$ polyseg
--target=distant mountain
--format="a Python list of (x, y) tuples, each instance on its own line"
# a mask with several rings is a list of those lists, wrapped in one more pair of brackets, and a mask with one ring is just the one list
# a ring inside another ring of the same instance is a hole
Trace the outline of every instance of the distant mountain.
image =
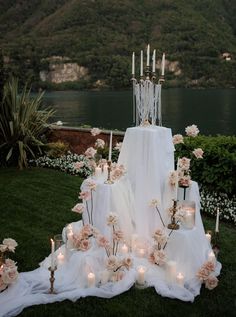
[[(63, 56), (68, 57), (70, 61), (86, 68), (89, 75), (84, 79), (78, 80), (79, 87), (93, 87), (95, 82), (101, 82), (105, 85), (116, 88), (126, 87), (130, 86), (131, 54), (135, 50), (137, 57), (141, 49), (145, 49), (147, 43), (151, 43), (151, 48), (156, 48), (158, 59), (164, 51), (169, 62), (166, 74), (166, 86), (236, 87), (236, 0), (85, 0), (0, 0), (0, 46), (5, 57), (6, 72), (15, 74), (20, 77), (22, 81), (29, 80), (37, 87), (42, 85), (39, 78), (39, 71), (50, 69), (50, 62), (47, 58), (53, 56)], [(229, 53), (228, 62), (223, 57), (223, 53)]]

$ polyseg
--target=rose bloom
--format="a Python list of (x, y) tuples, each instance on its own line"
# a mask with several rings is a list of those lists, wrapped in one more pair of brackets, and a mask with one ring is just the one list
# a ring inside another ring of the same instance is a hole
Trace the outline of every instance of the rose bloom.
[(218, 280), (217, 277), (213, 276), (215, 275), (210, 275), (206, 281), (205, 279), (205, 287), (210, 290), (214, 289), (218, 284)]
[(0, 292), (6, 289), (7, 288), (7, 284), (4, 283), (0, 274)]
[(79, 203), (75, 205), (72, 209), (72, 211), (77, 213), (82, 214), (84, 212), (85, 208), (83, 203)]
[(202, 266), (198, 272), (197, 272), (196, 276), (202, 281), (204, 281), (208, 279), (210, 273), (209, 270), (208, 270), (203, 267)]
[(182, 177), (179, 179), (179, 186), (188, 187), (191, 185), (191, 179), (190, 175), (186, 175)]
[(113, 235), (113, 239), (116, 241), (120, 241), (124, 239), (124, 234), (121, 230), (117, 230), (115, 231), (114, 231)]
[(185, 170), (185, 171), (189, 170), (190, 166), (190, 162), (191, 160), (185, 157), (183, 157), (179, 159), (179, 167), (181, 170)]
[(156, 264), (161, 266), (165, 264), (166, 260), (166, 256), (164, 251), (160, 250), (156, 251), (154, 251), (154, 255), (155, 261)]
[(174, 145), (177, 144), (184, 143), (184, 140), (182, 135), (181, 134), (177, 134), (173, 136), (172, 141), (173, 139), (173, 143)]
[(91, 235), (93, 230), (92, 229), (90, 225), (91, 224), (88, 224), (84, 225), (80, 232), (83, 236), (87, 236)]
[(119, 151), (120, 153), (121, 148), (123, 143), (121, 142), (117, 142), (119, 143), (116, 143), (115, 149)]
[(107, 225), (109, 226), (113, 226), (118, 223), (118, 218), (117, 214), (113, 213), (110, 213), (107, 218)]
[(153, 252), (149, 255), (148, 259), (151, 264), (155, 264), (155, 259), (154, 252)]
[(82, 191), (81, 193), (80, 191), (79, 198), (80, 199), (85, 200), (89, 200), (91, 197), (91, 193), (88, 191)]
[(178, 179), (177, 175), (177, 171), (171, 171), (169, 177), (169, 182), (171, 186), (175, 186)]
[(125, 173), (125, 169), (124, 169), (123, 165), (119, 165), (121, 166), (117, 166), (112, 170), (111, 175), (112, 180), (117, 180), (121, 178), (124, 174)]
[(85, 163), (81, 161), (79, 162), (77, 162), (73, 164), (74, 168), (78, 170), (80, 170), (83, 166), (84, 168)]
[(99, 236), (98, 236), (96, 240), (99, 247), (103, 247), (105, 248), (109, 246), (109, 242), (106, 237), (105, 237), (101, 235)]
[(197, 126), (193, 124), (194, 125), (188, 126), (185, 128), (185, 131), (187, 135), (192, 137), (196, 137), (199, 133), (200, 132)]
[(98, 128), (92, 128), (91, 131), (90, 131), (93, 136), (95, 136), (101, 133), (101, 130)]
[(163, 237), (163, 233), (164, 234), (162, 230), (158, 229), (154, 232), (153, 236), (154, 240), (158, 240), (162, 235)]
[(7, 250), (7, 246), (2, 244), (0, 244), (0, 252), (2, 252), (2, 253), (6, 251)]
[(80, 244), (80, 250), (83, 251), (87, 251), (91, 246), (91, 244), (89, 240), (87, 239), (83, 239)]
[(11, 268), (15, 268), (16, 266), (16, 262), (14, 262), (14, 261), (10, 259), (6, 259), (5, 262), (4, 266)]
[(197, 159), (199, 159), (203, 158), (204, 151), (200, 148), (196, 148), (198, 149), (194, 149), (194, 151), (192, 152)]
[(117, 259), (116, 256), (112, 255), (113, 256), (108, 257), (106, 265), (108, 270), (113, 270), (113, 271), (117, 269), (118, 265), (119, 264)]
[(122, 265), (126, 267), (125, 268), (129, 270), (133, 265), (133, 261), (131, 257), (126, 257), (128, 258), (124, 258), (122, 262)]
[(95, 238), (97, 238), (100, 234), (100, 232), (97, 228), (93, 227), (92, 228), (92, 233)]
[(97, 139), (95, 143), (95, 147), (98, 148), (104, 149), (103, 148), (105, 147), (105, 143), (104, 140), (100, 139)]
[(209, 272), (213, 272), (215, 269), (215, 263), (212, 262), (212, 261), (208, 261), (204, 263), (203, 268), (209, 271)]
[(15, 240), (10, 238), (7, 238), (3, 240), (3, 245), (6, 245), (9, 251), (14, 252), (17, 245), (18, 245), (16, 241)]
[(10, 267), (4, 266), (2, 275), (2, 279), (4, 283), (8, 285), (8, 284), (12, 284), (13, 283), (17, 280), (18, 276), (17, 266), (16, 268), (16, 266), (12, 267)]
[(152, 199), (149, 205), (149, 206), (154, 208), (158, 206), (159, 202), (157, 199)]
[(97, 152), (97, 150), (92, 147), (89, 147), (85, 152), (85, 156), (89, 158), (94, 158), (94, 157)]
[(87, 179), (86, 182), (87, 187), (91, 190), (96, 190), (97, 185), (95, 181), (91, 179)]

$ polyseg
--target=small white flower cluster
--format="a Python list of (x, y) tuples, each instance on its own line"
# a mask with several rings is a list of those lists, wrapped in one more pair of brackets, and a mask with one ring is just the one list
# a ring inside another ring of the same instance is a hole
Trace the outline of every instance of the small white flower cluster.
[(201, 199), (201, 207), (204, 212), (211, 215), (215, 216), (216, 214), (217, 208), (219, 208), (220, 212), (220, 218), (231, 222), (236, 225), (236, 196), (233, 196), (231, 199), (225, 194), (210, 193), (202, 189), (201, 189), (200, 193)]
[[(38, 158), (35, 160), (30, 160), (29, 164), (34, 165), (38, 167), (43, 167), (55, 169), (63, 171), (73, 175), (79, 175), (83, 177), (87, 177), (91, 175), (92, 175), (93, 171), (90, 160), (84, 155), (73, 154), (70, 152), (66, 153), (68, 154), (62, 156), (58, 158), (50, 158), (46, 155)], [(76, 168), (76, 163), (78, 166), (78, 162), (82, 163), (80, 168)]]

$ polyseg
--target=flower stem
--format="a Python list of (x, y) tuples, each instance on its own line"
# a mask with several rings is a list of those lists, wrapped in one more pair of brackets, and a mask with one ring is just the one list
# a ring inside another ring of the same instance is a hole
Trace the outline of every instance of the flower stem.
[(158, 213), (163, 226), (165, 227), (165, 224), (163, 220), (159, 210), (157, 206), (156, 205), (156, 209)]

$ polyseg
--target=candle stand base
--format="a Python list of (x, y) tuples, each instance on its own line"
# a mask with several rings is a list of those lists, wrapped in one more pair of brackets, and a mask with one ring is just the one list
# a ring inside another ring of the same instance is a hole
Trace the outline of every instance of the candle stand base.
[(148, 287), (148, 285), (146, 281), (145, 280), (144, 284), (139, 284), (136, 280), (135, 284), (135, 288), (138, 289), (144, 289)]
[(51, 268), (51, 265), (48, 269), (50, 272), (50, 279), (49, 277), (50, 284), (50, 288), (48, 293), (51, 294), (56, 294), (55, 290), (54, 289), (54, 283), (55, 279), (54, 275), (57, 268), (56, 266), (53, 268)]
[(110, 177), (111, 171), (111, 165), (112, 163), (110, 159), (107, 164), (108, 164), (108, 177), (106, 181), (105, 180), (104, 184), (110, 184), (110, 185), (115, 183), (111, 180), (111, 175)]
[(176, 223), (172, 223), (168, 224), (167, 228), (168, 226), (168, 229), (174, 230), (178, 230), (180, 226)]

